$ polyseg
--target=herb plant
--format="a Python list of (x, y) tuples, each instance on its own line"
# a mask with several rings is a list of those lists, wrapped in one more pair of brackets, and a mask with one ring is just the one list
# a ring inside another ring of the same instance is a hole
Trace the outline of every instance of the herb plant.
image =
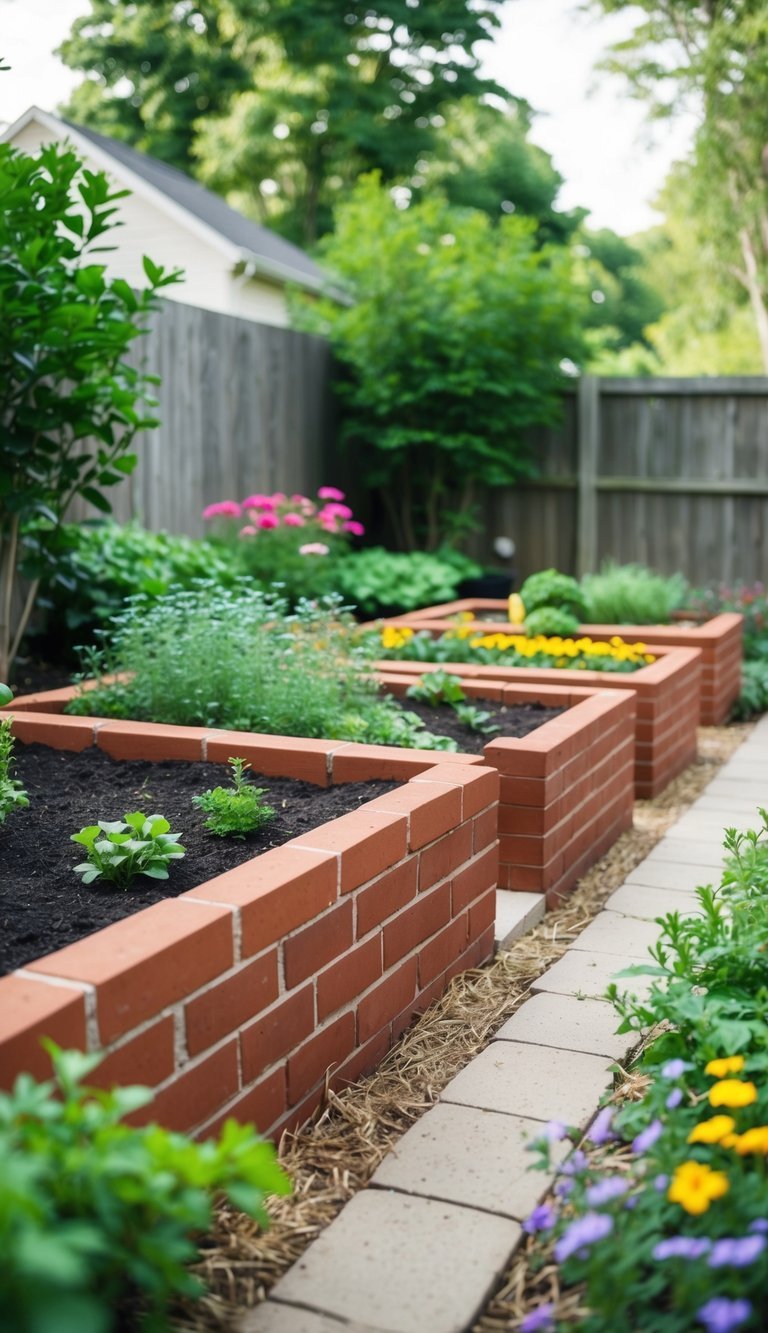
[(439, 670), (425, 673), (416, 683), (407, 689), (406, 697), (433, 707), (443, 704), (457, 705), (465, 701), (466, 695), (461, 685), (460, 678), (449, 672)]
[(618, 565), (608, 560), (598, 573), (583, 576), (581, 585), (587, 608), (586, 618), (589, 623), (608, 624), (664, 624), (669, 622), (672, 612), (685, 605), (688, 598), (688, 583), (682, 574), (663, 576), (640, 564)]
[(217, 836), (242, 838), (266, 825), (275, 817), (276, 811), (262, 799), (267, 793), (267, 789), (256, 787), (246, 781), (245, 770), (251, 765), (242, 758), (235, 757), (228, 760), (232, 773), (232, 785), (228, 788), (218, 786), (192, 798), (194, 804), (206, 814), (205, 828)]
[(220, 1193), (266, 1226), (265, 1196), (290, 1192), (290, 1182), (277, 1164), (274, 1147), (258, 1138), (252, 1127), (228, 1120), (217, 1138), (200, 1143), (158, 1127), (132, 1128), (121, 1122), (124, 1116), (153, 1100), (150, 1090), (137, 1087), (117, 1088), (109, 1092), (91, 1090), (81, 1084), (100, 1058), (61, 1051), (49, 1042), (55, 1079), (43, 1083), (21, 1074), (11, 1093), (0, 1093), (0, 1298), (4, 1327), (29, 1333), (112, 1333), (125, 1325), (120, 1315), (138, 1300), (146, 1333), (161, 1333), (169, 1327), (168, 1305), (175, 1296), (200, 1297), (204, 1286), (187, 1268), (197, 1255), (194, 1238), (209, 1228), (213, 1198)]
[[(0, 719), (0, 826), (12, 811), (29, 805), (28, 797), (20, 782), (10, 776), (14, 742), (12, 734), (12, 718)], [(4, 686), (0, 686), (3, 691), (8, 689)]]
[(123, 821), (100, 821), (71, 836), (71, 840), (85, 847), (88, 859), (75, 867), (75, 872), (82, 876), (83, 884), (90, 884), (98, 880), (114, 883), (116, 887), (126, 888), (134, 877), (141, 875), (158, 880), (168, 880), (168, 864), (171, 860), (184, 858), (185, 850), (177, 841), (182, 834), (170, 833), (170, 823), (160, 815), (147, 816), (139, 812), (124, 814)]
[(456, 703), (454, 707), (456, 715), (460, 722), (471, 729), (485, 735), (489, 735), (499, 730), (498, 726), (492, 722), (492, 716), (489, 712), (471, 704)]

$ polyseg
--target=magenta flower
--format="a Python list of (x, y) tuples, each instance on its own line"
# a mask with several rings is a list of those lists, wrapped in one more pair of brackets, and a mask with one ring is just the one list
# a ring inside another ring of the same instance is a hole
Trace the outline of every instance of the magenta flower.
[(300, 527), (305, 526), (305, 519), (299, 514), (289, 512), (284, 515), (283, 522), (285, 526)]
[(365, 528), (363, 524), (355, 520), (350, 520), (343, 523), (343, 530), (354, 536), (363, 536), (365, 532)]
[(586, 1191), (586, 1199), (590, 1206), (600, 1206), (624, 1195), (629, 1189), (629, 1182), (621, 1176), (610, 1176), (589, 1187)]
[(551, 1333), (554, 1329), (554, 1312), (555, 1308), (553, 1303), (548, 1302), (541, 1305), (529, 1313), (522, 1321), (519, 1327), (519, 1333)]
[(353, 512), (347, 505), (334, 503), (327, 503), (324, 507), (320, 514), (321, 519), (325, 516), (331, 517), (338, 519), (348, 520), (353, 518)]
[(528, 1234), (533, 1234), (538, 1231), (552, 1229), (557, 1219), (557, 1214), (551, 1206), (546, 1204), (538, 1204), (522, 1224), (522, 1230)]
[(632, 1151), (638, 1154), (644, 1154), (657, 1142), (663, 1131), (663, 1124), (661, 1120), (657, 1118), (652, 1121), (641, 1133), (636, 1136), (631, 1145)]
[(295, 492), (290, 498), (291, 504), (302, 505), (307, 503), (311, 503), (306, 496)]
[(588, 1132), (587, 1137), (591, 1142), (597, 1145), (603, 1145), (610, 1141), (614, 1140), (618, 1137), (611, 1128), (615, 1113), (613, 1107), (605, 1107), (600, 1110)]
[(271, 497), (261, 494), (253, 494), (242, 501), (242, 508), (245, 510), (252, 509), (273, 508), (273, 503)]
[(698, 1321), (704, 1325), (708, 1333), (729, 1333), (748, 1320), (752, 1313), (752, 1306), (749, 1301), (742, 1299), (731, 1299), (724, 1297), (714, 1297), (697, 1311)]
[(319, 499), (338, 502), (345, 500), (345, 493), (337, 488), (330, 486), (323, 486), (318, 489), (317, 495)]
[(613, 1230), (613, 1219), (609, 1215), (595, 1212), (589, 1212), (570, 1225), (554, 1247), (555, 1262), (562, 1263), (575, 1254), (582, 1259), (588, 1256), (589, 1247), (608, 1236)]
[(281, 504), (285, 502), (287, 498), (285, 493), (281, 492), (275, 492), (271, 497), (272, 504), (276, 507)]
[(740, 1238), (725, 1238), (714, 1242), (711, 1252), (707, 1261), (709, 1267), (714, 1268), (729, 1266), (739, 1268), (749, 1266), (758, 1258), (765, 1248), (766, 1241), (764, 1236), (755, 1234)]
[(683, 1236), (677, 1236), (664, 1239), (655, 1246), (652, 1252), (652, 1256), (655, 1260), (660, 1261), (670, 1258), (698, 1259), (708, 1252), (712, 1243), (706, 1238), (698, 1238)]
[(241, 517), (241, 507), (235, 501), (221, 501), (207, 506), (203, 511), (202, 515), (203, 519), (210, 519), (218, 517)]
[(279, 526), (280, 519), (274, 514), (269, 512), (266, 512), (258, 518), (258, 527), (262, 529), (273, 529)]

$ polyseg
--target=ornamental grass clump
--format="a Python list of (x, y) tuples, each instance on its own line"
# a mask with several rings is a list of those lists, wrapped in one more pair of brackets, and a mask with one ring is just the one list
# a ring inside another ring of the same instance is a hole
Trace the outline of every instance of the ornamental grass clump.
[(584, 575), (581, 582), (581, 589), (586, 608), (585, 620), (593, 624), (665, 624), (669, 622), (674, 611), (686, 605), (689, 595), (688, 583), (682, 574), (664, 576), (641, 564), (631, 563), (623, 566), (607, 560), (597, 574)]
[(473, 663), (514, 667), (568, 668), (594, 671), (633, 672), (656, 660), (643, 643), (627, 644), (618, 636), (607, 642), (597, 642), (585, 637), (576, 638), (539, 635), (532, 637), (518, 633), (479, 633), (470, 623), (433, 638), (427, 631), (417, 632), (410, 627), (389, 625), (374, 633), (380, 657), (388, 659), (440, 663)]
[(390, 696), (379, 692), (364, 645), (351, 641), (351, 620), (339, 598), (330, 597), (318, 602), (300, 601), (293, 612), (283, 595), (256, 590), (247, 579), (230, 590), (204, 580), (195, 588), (153, 600), (140, 596), (129, 600), (102, 649), (83, 651), (85, 674), (98, 677), (107, 672), (119, 678), (81, 694), (67, 707), (69, 712), (313, 738), (333, 738), (434, 749), (455, 749), (454, 742), (428, 734), (418, 719), (399, 708)]
[[(578, 1326), (592, 1333), (613, 1333), (619, 1308), (624, 1328), (665, 1333), (755, 1331), (765, 1329), (768, 1312), (768, 1197), (766, 1190), (768, 1136), (768, 817), (763, 809), (761, 833), (727, 831), (725, 843), (729, 856), (720, 886), (697, 889), (700, 915), (683, 917), (674, 912), (660, 919), (661, 933), (650, 962), (627, 969), (622, 976), (650, 975), (653, 979), (647, 999), (611, 994), (622, 1017), (621, 1031), (656, 1032), (638, 1065), (643, 1092), (639, 1100), (602, 1108), (583, 1142), (559, 1165), (553, 1201), (534, 1210), (523, 1229), (540, 1235), (544, 1252), (534, 1257), (534, 1267), (551, 1257), (560, 1267), (560, 1281), (566, 1289), (582, 1284), (584, 1317)], [(549, 1167), (552, 1141), (579, 1137), (562, 1125), (551, 1125), (536, 1145), (540, 1166)], [(552, 1304), (531, 1327), (556, 1327), (556, 1312)]]

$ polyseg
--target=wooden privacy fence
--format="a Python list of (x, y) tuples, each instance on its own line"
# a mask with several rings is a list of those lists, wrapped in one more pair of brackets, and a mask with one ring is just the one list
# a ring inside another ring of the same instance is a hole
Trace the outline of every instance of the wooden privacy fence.
[(533, 433), (531, 441), (539, 472), (537, 480), (489, 493), (485, 498), (481, 558), (493, 562), (492, 540), (499, 535), (511, 536), (517, 544), (516, 566), (521, 577), (549, 565), (578, 574), (596, 569), (605, 558), (646, 563), (666, 574), (681, 570), (693, 584), (721, 580), (764, 580), (768, 574), (768, 379), (760, 377), (684, 379), (597, 378), (584, 376), (566, 397), (561, 427)]
[[(139, 464), (131, 479), (110, 492), (115, 516), (121, 522), (135, 517), (149, 528), (199, 536), (205, 528), (200, 515), (204, 505), (223, 498), (241, 499), (248, 493), (281, 489), (289, 493), (311, 490), (330, 478), (325, 472), (332, 428), (330, 348), (323, 339), (165, 300), (153, 317), (148, 335), (135, 341), (128, 360), (161, 378), (157, 388), (159, 427), (136, 437)], [(74, 505), (71, 517), (77, 519), (96, 513), (86, 505)]]

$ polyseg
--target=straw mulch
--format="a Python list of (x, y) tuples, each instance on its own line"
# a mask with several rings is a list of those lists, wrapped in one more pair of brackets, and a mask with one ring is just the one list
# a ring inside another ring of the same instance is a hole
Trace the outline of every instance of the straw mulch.
[[(496, 1030), (528, 998), (531, 983), (559, 958), (613, 892), (694, 799), (750, 731), (745, 724), (723, 728), (705, 728), (699, 732), (699, 759), (657, 799), (635, 803), (635, 828), (621, 837), (561, 906), (489, 964), (456, 977), (442, 997), (407, 1031), (372, 1076), (337, 1093), (328, 1090), (324, 1107), (308, 1125), (281, 1140), (280, 1158), (293, 1183), (293, 1195), (270, 1201), (271, 1228), (264, 1234), (250, 1218), (224, 1205), (217, 1209), (211, 1233), (201, 1242), (201, 1259), (196, 1269), (210, 1290), (201, 1302), (179, 1308), (172, 1327), (190, 1333), (238, 1329), (238, 1313), (264, 1299), (270, 1288), (357, 1191), (364, 1187), (383, 1157), (399, 1138), (433, 1104), (448, 1081), (487, 1045)], [(484, 1333), (509, 1328), (531, 1298), (523, 1253), (510, 1270), (503, 1288), (477, 1327)], [(558, 1277), (547, 1269), (536, 1275), (536, 1287), (548, 1292)]]

